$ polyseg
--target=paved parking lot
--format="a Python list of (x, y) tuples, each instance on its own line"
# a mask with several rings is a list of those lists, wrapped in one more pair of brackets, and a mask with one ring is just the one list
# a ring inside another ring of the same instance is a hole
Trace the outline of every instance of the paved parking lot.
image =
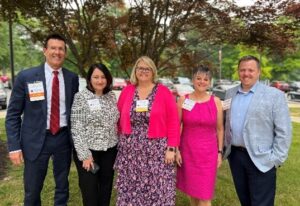
[(300, 101), (289, 101), (288, 104), (290, 108), (296, 108), (300, 107)]
[[(289, 101), (288, 103), (289, 107), (293, 108), (297, 108), (299, 107), (300, 109), (300, 101)], [(0, 118), (5, 118), (6, 112), (6, 110), (0, 110)], [(292, 121), (294, 121), (300, 123), (300, 117), (292, 117)], [(116, 90), (114, 90), (115, 93), (117, 97), (118, 98), (120, 94), (120, 91)], [(10, 94), (10, 91), (7, 92)]]

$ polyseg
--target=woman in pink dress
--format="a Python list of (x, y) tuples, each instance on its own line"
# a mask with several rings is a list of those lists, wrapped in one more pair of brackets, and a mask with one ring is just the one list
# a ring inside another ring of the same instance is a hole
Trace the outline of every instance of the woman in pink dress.
[(193, 83), (195, 90), (194, 92), (188, 95), (180, 97), (178, 104), (178, 108), (182, 124), (181, 143), (177, 155), (178, 170), (177, 175), (177, 188), (188, 195), (190, 198), (192, 206), (210, 206), (214, 193), (217, 169), (221, 165), (222, 159), (223, 137), (224, 130), (223, 125), (223, 114), (221, 102), (219, 98), (210, 95), (206, 92), (210, 85), (212, 76), (210, 71), (207, 67), (201, 66), (193, 70)]

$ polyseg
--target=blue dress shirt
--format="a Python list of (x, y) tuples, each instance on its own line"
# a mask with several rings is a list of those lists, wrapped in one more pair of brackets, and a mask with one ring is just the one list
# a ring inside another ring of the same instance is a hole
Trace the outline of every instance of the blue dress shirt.
[(232, 139), (231, 141), (232, 145), (245, 147), (244, 139), (243, 138), (243, 131), (245, 119), (248, 109), (249, 105), (254, 94), (257, 83), (256, 83), (249, 91), (245, 92), (242, 90), (241, 85), (239, 88), (237, 94), (233, 97), (231, 107), (231, 125)]

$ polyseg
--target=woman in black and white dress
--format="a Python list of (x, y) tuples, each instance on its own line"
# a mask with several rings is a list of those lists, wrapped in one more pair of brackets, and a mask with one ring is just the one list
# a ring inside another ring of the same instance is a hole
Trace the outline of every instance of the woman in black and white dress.
[(75, 148), (74, 155), (74, 160), (77, 168), (79, 179), (79, 185), (81, 190), (84, 206), (109, 206), (110, 202), (114, 172), (113, 167), (117, 152), (116, 146), (118, 141), (117, 134), (117, 122), (119, 117), (119, 113), (116, 104), (116, 99), (115, 94), (111, 91), (112, 77), (105, 65), (101, 64), (95, 64), (90, 67), (87, 76), (87, 87), (75, 95), (74, 100), (71, 117), (71, 130)]

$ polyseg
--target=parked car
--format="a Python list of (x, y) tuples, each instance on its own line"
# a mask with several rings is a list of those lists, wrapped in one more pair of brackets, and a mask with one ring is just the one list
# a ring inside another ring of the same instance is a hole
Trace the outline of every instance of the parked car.
[(297, 91), (292, 91), (287, 93), (287, 98), (289, 101), (294, 100), (300, 100), (300, 90), (299, 92)]
[(0, 83), (2, 83), (5, 88), (10, 88), (11, 90), (11, 83), (12, 85), (11, 80), (7, 75), (1, 75), (0, 78)]
[(176, 84), (192, 85), (191, 80), (187, 77), (176, 77), (173, 79), (173, 83)]
[(171, 79), (167, 78), (160, 78), (159, 77), (158, 82), (168, 87), (170, 86), (174, 86), (174, 85)]
[(284, 92), (288, 92), (289, 90), (289, 84), (283, 81), (274, 81), (272, 82), (271, 82), (270, 86), (274, 87), (278, 89), (279, 89)]
[(3, 84), (1, 82), (0, 84), (0, 103), (1, 109), (6, 109), (7, 107), (7, 93)]
[(6, 75), (1, 75), (0, 78), (1, 82), (4, 83), (8, 82), (9, 81), (9, 77)]
[(115, 90), (122, 90), (125, 86), (126, 88), (127, 84), (124, 78), (113, 78), (113, 84), (112, 89)]
[(236, 86), (238, 85), (236, 84), (227, 84), (223, 85), (219, 85), (215, 86), (212, 90), (212, 94), (220, 98), (220, 100), (224, 100), (225, 99), (225, 95), (227, 90)]
[(174, 86), (176, 90), (176, 95), (177, 97), (192, 93), (194, 90), (192, 86), (185, 84), (174, 84)]
[(213, 83), (213, 87), (215, 87), (219, 85), (231, 85), (232, 83), (232, 81), (227, 79), (216, 79), (218, 80), (214, 80)]
[(125, 79), (126, 84), (128, 85), (132, 84), (131, 83), (130, 79), (126, 78), (128, 79)]
[(293, 82), (289, 83), (289, 90), (291, 91), (295, 91), (300, 90), (300, 82), (298, 81)]
[(172, 83), (171, 79), (167, 78), (159, 78), (158, 81), (160, 83), (169, 88), (169, 89), (172, 93), (175, 97), (177, 94), (176, 88), (174, 86), (173, 81)]

